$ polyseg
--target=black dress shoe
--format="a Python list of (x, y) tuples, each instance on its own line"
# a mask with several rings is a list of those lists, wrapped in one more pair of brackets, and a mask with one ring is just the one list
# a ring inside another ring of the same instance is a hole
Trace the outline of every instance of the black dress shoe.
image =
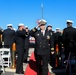
[(0, 74), (1, 75), (1, 73), (4, 71), (0, 70)]
[(23, 62), (26, 63), (28, 62), (26, 58)]
[(20, 71), (22, 72), (16, 72), (16, 74), (24, 74), (24, 71)]
[(21, 74), (19, 73), (15, 72), (17, 73), (15, 74)]
[(20, 74), (24, 74), (24, 71), (23, 71), (21, 72), (20, 73)]

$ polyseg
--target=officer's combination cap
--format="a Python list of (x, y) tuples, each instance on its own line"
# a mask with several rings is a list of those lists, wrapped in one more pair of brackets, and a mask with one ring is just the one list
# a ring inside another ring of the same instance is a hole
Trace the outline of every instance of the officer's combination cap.
[(39, 19), (39, 24), (42, 25), (46, 25), (47, 21), (46, 23), (46, 20), (42, 19), (40, 21)]

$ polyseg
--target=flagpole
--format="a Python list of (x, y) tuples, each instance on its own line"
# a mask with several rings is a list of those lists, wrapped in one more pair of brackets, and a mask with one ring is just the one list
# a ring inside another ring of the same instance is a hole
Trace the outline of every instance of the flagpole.
[(41, 7), (42, 17), (43, 20), (43, 3), (41, 3)]

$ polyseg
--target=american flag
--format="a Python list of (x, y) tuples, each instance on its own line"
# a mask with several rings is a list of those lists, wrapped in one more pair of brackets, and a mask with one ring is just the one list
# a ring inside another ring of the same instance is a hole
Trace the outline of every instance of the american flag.
[(39, 19), (35, 22), (38, 24), (39, 24), (40, 20)]

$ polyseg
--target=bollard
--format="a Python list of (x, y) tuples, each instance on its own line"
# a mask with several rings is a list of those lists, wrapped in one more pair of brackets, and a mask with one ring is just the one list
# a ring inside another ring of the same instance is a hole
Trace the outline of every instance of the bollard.
[(15, 56), (16, 48), (16, 43), (13, 43), (12, 48), (12, 64), (11, 68), (14, 69), (16, 68), (16, 54)]

